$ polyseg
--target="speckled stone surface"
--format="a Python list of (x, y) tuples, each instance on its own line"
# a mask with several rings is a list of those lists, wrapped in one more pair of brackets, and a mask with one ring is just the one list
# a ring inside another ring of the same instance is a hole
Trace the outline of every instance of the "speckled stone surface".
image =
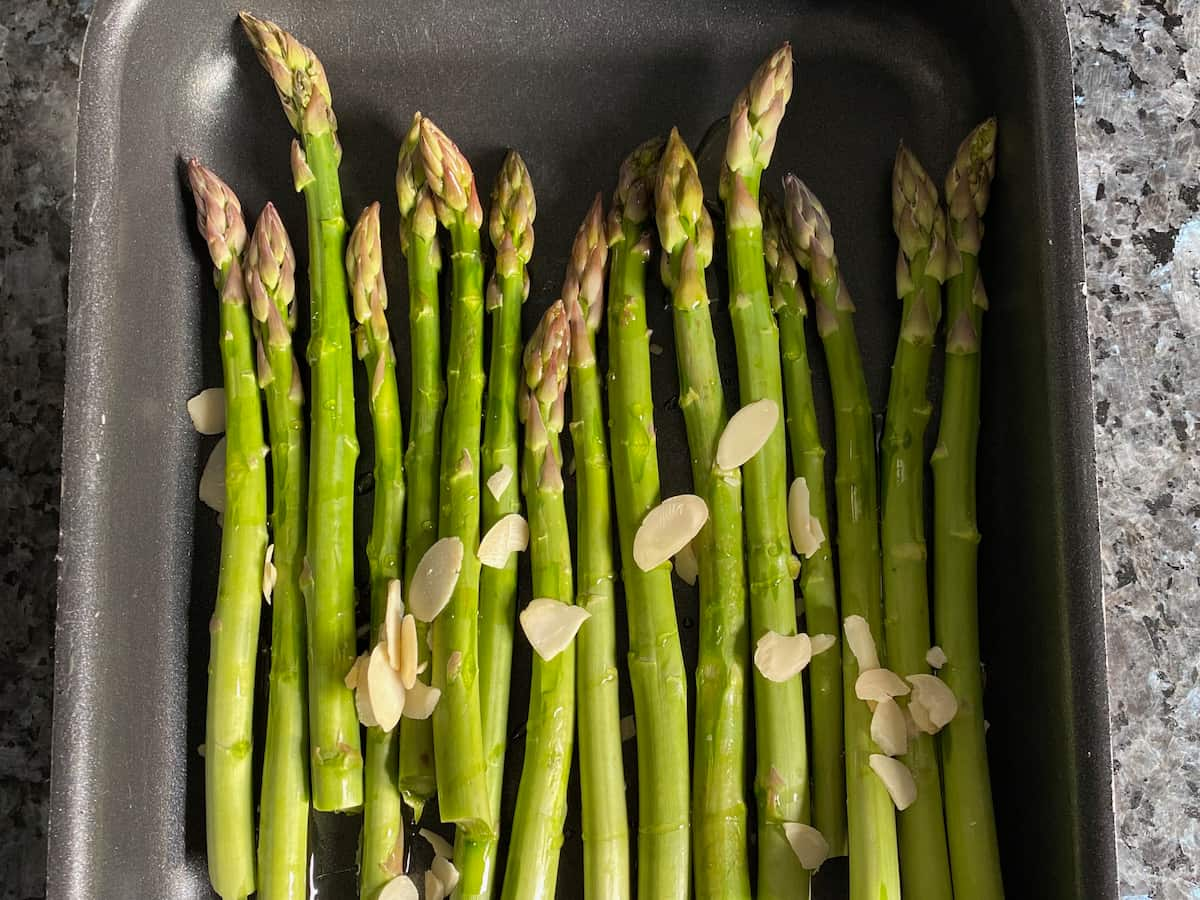
[[(1196, 900), (1200, 895), (1200, 588), (1196, 567), (1200, 534), (1200, 130), (1200, 0), (1134, 3), (1121, 0), (1092, 0), (1067, 5), (1076, 63), (1077, 115), (1093, 363), (1104, 582), (1108, 635), (1121, 897)], [(0, 626), (0, 900), (39, 898), (44, 890), (63, 361), (73, 148), (75, 141), (75, 78), (90, 1), (12, 0), (0, 4)]]

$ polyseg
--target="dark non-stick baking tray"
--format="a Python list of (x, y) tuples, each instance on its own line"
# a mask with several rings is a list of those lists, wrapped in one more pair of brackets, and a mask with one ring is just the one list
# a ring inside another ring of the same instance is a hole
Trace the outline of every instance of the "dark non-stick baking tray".
[[(759, 60), (786, 38), (794, 47), (796, 86), (767, 183), (794, 169), (822, 196), (833, 218), (841, 261), (853, 292), (874, 407), (882, 410), (897, 326), (888, 184), (891, 160), (901, 137), (939, 174), (968, 127), (990, 113), (1000, 117), (999, 165), (983, 258), (992, 304), (986, 322), (980, 492), (982, 620), (992, 770), (1008, 895), (1015, 898), (1102, 898), (1116, 895), (1089, 379), (1069, 49), (1059, 0), (947, 0), (920, 3), (697, 0), (516, 0), (329, 3), (264, 0), (256, 12), (278, 20), (314, 47), (328, 67), (345, 150), (343, 184), (348, 215), (381, 198), (387, 235), (396, 234), (392, 179), (399, 137), (416, 108), (434, 116), (472, 157), (482, 186), (489, 186), (508, 145), (523, 151), (538, 189), (537, 241), (527, 326), (556, 295), (570, 238), (594, 191), (611, 192), (618, 160), (636, 143), (675, 124), (694, 145), (724, 112)], [(218, 383), (214, 300), (181, 179), (180, 158), (197, 154), (235, 185), (251, 215), (273, 198), (296, 236), (304, 230), (288, 167), (289, 130), (269, 82), (235, 24), (236, 5), (222, 0), (101, 0), (95, 7), (83, 62), (70, 300), (49, 887), (54, 900), (206, 897), (201, 757), (208, 617), (215, 588), (218, 527), (195, 497), (199, 465), (211, 445), (193, 432), (183, 405), (200, 387)], [(655, 294), (650, 315), (665, 351), (654, 363), (665, 494), (688, 488), (668, 315)], [(324, 817), (313, 822), (322, 897), (353, 897), (354, 819)], [(577, 897), (581, 860), (575, 794), (559, 895)], [(407, 361), (403, 276), (395, 242), (387, 262), (402, 366)], [(719, 342), (730, 347), (720, 261), (711, 277)], [(685, 645), (695, 654), (695, 596), (677, 593)], [(527, 649), (514, 674), (513, 733), (523, 719)], [(817, 896), (839, 897), (845, 875), (832, 863), (818, 880)], [(520, 738), (512, 745), (510, 781), (519, 770)], [(827, 397), (825, 372), (817, 368), (817, 396)], [(364, 434), (363, 473), (370, 464), (369, 435)]]

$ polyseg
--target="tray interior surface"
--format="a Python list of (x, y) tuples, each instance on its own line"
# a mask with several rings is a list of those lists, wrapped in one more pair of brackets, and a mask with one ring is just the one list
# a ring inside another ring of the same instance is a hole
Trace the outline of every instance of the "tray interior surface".
[[(888, 179), (897, 141), (907, 142), (939, 181), (958, 141), (976, 121), (994, 112), (1000, 119), (1000, 153), (983, 260), (992, 306), (985, 320), (983, 424), (980, 466), (981, 622), (992, 772), (1009, 895), (1101, 898), (1114, 890), (1104, 649), (1098, 582), (1086, 327), (1082, 297), (1070, 73), (1061, 9), (1054, 3), (844, 3), (562, 3), (392, 4), (374, 0), (351, 6), (273, 2), (254, 11), (277, 20), (318, 51), (329, 73), (345, 152), (341, 180), (348, 219), (376, 198), (383, 201), (391, 311), (407, 417), (407, 326), (393, 187), (396, 149), (414, 110), (433, 116), (470, 156), (484, 195), (509, 145), (523, 152), (539, 201), (525, 334), (557, 294), (574, 229), (596, 191), (610, 195), (619, 159), (642, 139), (677, 125), (694, 150), (762, 58), (785, 39), (793, 43), (796, 85), (765, 186), (777, 192), (784, 172), (797, 172), (826, 203), (851, 291), (874, 409), (882, 413), (898, 323)], [(213, 514), (194, 499), (198, 472), (212, 442), (193, 434), (183, 403), (202, 387), (219, 383), (214, 298), (179, 160), (195, 154), (231, 182), (251, 219), (269, 198), (279, 206), (304, 266), (304, 217), (288, 172), (289, 129), (270, 85), (235, 23), (236, 5), (208, 0), (171, 4), (116, 0), (98, 5), (85, 54), (73, 263), (50, 884), (52, 897), (206, 897), (201, 744), (209, 621), (220, 533)], [(649, 315), (663, 352), (653, 361), (663, 495), (691, 489), (668, 315), (660, 285), (652, 278)], [(357, 818), (314, 817), (315, 868), (321, 897), (353, 897)], [(518, 641), (505, 807), (515, 799), (528, 680), (528, 648)], [(729, 399), (736, 389), (723, 260), (718, 256), (709, 277)], [(574, 786), (558, 894), (577, 897), (582, 862)], [(675, 581), (685, 654), (695, 661), (697, 597)], [(833, 439), (822, 353), (813, 346), (815, 386), (828, 450)], [(817, 897), (844, 896), (844, 864), (832, 863), (814, 883)], [(362, 410), (360, 474), (370, 471), (370, 420)], [(632, 742), (625, 744), (631, 816), (637, 818)], [(364, 540), (371, 507), (365, 481), (357, 510)], [(625, 683), (622, 714), (633, 712)]]

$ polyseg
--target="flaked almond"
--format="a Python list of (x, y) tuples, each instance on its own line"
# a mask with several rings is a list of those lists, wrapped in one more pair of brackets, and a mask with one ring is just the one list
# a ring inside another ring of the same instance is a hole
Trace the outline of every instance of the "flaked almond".
[(830, 850), (829, 844), (821, 832), (812, 826), (802, 823), (786, 822), (782, 825), (787, 839), (803, 868), (815, 872), (829, 856)]
[(933, 723), (928, 711), (923, 705), (915, 702), (910, 698), (907, 708), (911, 724), (910, 737), (915, 737), (918, 733), (935, 734), (939, 729)]
[(413, 688), (407, 691), (402, 715), (407, 718), (421, 720), (429, 718), (440, 699), (441, 693), (440, 689), (428, 685), (418, 679), (414, 683)]
[(819, 520), (811, 514), (811, 498), (806, 479), (801, 475), (793, 481), (789, 489), (788, 498), (788, 514), (789, 528), (793, 544), (797, 552), (807, 558), (811, 558), (823, 544), (825, 536)]
[(905, 716), (900, 706), (892, 698), (885, 698), (877, 703), (870, 723), (870, 736), (882, 753), (888, 756), (900, 756), (907, 752), (908, 734)]
[(453, 860), (454, 855), (453, 846), (440, 835), (426, 828), (420, 828), (418, 834), (422, 837), (429, 843), (435, 854), (435, 858), (440, 857), (449, 860)]
[(369, 659), (369, 654), (365, 653), (357, 657), (344, 677), (344, 684), (348, 689), (353, 690), (357, 687), (361, 679), (361, 676)]
[(196, 431), (204, 435), (212, 435), (224, 433), (226, 426), (226, 401), (224, 388), (207, 388), (187, 401), (187, 410)]
[(460, 873), (448, 857), (437, 855), (433, 862), (430, 870), (441, 882), (447, 894), (452, 894), (459, 881)]
[(674, 555), (674, 570), (680, 579), (689, 585), (695, 585), (698, 577), (698, 562), (692, 544), (689, 542)]
[(644, 571), (650, 571), (668, 560), (677, 553), (697, 535), (707, 520), (708, 510), (704, 500), (697, 495), (685, 494), (669, 498), (647, 513), (634, 538), (633, 553), (635, 563)]
[(830, 649), (836, 644), (837, 640), (835, 635), (819, 633), (810, 636), (811, 652), (814, 657)]
[(860, 672), (880, 667), (875, 640), (872, 635), (868, 624), (862, 616), (852, 615), (845, 618), (843, 625), (847, 643), (857, 662)]
[(424, 900), (444, 900), (447, 895), (444, 885), (438, 877), (434, 874), (432, 870), (426, 870), (424, 878)]
[(393, 668), (399, 670), (401, 663), (402, 650), (401, 645), (401, 629), (405, 611), (402, 596), (402, 583), (397, 579), (391, 579), (388, 584), (384, 622), (384, 638), (386, 642), (389, 660)]
[(861, 700), (878, 702), (883, 700), (906, 695), (910, 693), (909, 685), (895, 673), (888, 669), (876, 668), (861, 672), (855, 683), (855, 694)]
[(779, 408), (777, 403), (768, 397), (745, 405), (731, 416), (718, 441), (715, 457), (716, 465), (722, 469), (729, 470), (739, 468), (761, 450), (776, 429), (779, 419)]
[(419, 894), (416, 886), (407, 875), (399, 875), (384, 886), (378, 895), (378, 900), (419, 900)]
[(273, 563), (274, 547), (274, 543), (267, 545), (264, 561), (262, 581), (262, 590), (265, 601), (269, 604), (271, 603), (273, 591), (277, 581), (277, 569)]
[(226, 488), (226, 438), (222, 437), (214, 447), (207, 460), (201, 475), (198, 488), (198, 495), (200, 500), (219, 514), (224, 512)]
[(532, 647), (542, 660), (550, 661), (569, 646), (583, 623), (592, 615), (584, 608), (549, 598), (540, 598), (532, 600), (519, 615), (521, 626)]
[(495, 500), (499, 501), (504, 493), (512, 482), (514, 475), (513, 469), (506, 463), (498, 469), (487, 479), (486, 484), (489, 491)]
[(884, 785), (897, 809), (903, 812), (916, 800), (917, 790), (914, 778), (905, 764), (900, 761), (881, 754), (870, 754), (869, 765)]
[(529, 528), (525, 519), (519, 514), (514, 513), (505, 516), (494, 523), (480, 542), (477, 555), (481, 564), (493, 568), (503, 568), (513, 553), (522, 552), (527, 548), (529, 539)]
[(936, 676), (927, 674), (915, 674), (907, 678), (912, 687), (912, 696), (909, 706), (918, 706), (925, 714), (926, 722), (918, 721), (919, 726), (925, 724), (933, 727), (935, 733), (953, 720), (958, 710), (957, 700), (953, 692), (947, 684)]
[(415, 618), (410, 614), (406, 614), (402, 620), (399, 641), (399, 665), (397, 669), (400, 674), (401, 680), (406, 690), (411, 689), (416, 681), (418, 664), (418, 646), (416, 624)]
[(935, 645), (928, 650), (925, 657), (927, 663), (934, 669), (940, 669), (946, 666), (948, 659), (943, 649), (939, 646)]
[(424, 554), (415, 571), (409, 589), (409, 610), (419, 621), (430, 622), (444, 609), (453, 594), (462, 565), (464, 552), (462, 542), (456, 535), (437, 540)]
[(364, 726), (369, 728), (378, 726), (378, 721), (372, 708), (369, 691), (364, 672), (360, 677), (359, 682), (354, 691), (356, 711), (359, 722)]
[(367, 670), (366, 684), (372, 711), (380, 728), (385, 732), (390, 732), (398, 723), (405, 705), (406, 691), (398, 673), (391, 666), (385, 643), (380, 642), (371, 652)]
[(773, 682), (783, 682), (797, 675), (807, 666), (811, 659), (811, 643), (808, 634), (781, 635), (771, 629), (761, 636), (756, 645), (754, 657), (755, 666), (763, 677)]

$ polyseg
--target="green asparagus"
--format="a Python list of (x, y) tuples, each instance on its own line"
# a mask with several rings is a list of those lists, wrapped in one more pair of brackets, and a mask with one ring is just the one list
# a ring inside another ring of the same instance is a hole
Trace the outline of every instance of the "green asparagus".
[(590, 614), (576, 638), (577, 690), (585, 900), (628, 900), (630, 893), (628, 826), (620, 731), (616, 641), (614, 564), (611, 535), (610, 472), (601, 383), (597, 368), (595, 338), (603, 319), (605, 267), (608, 255), (601, 198), (598, 193), (575, 237), (562, 293), (571, 330), (570, 347), (571, 435), (576, 459), (577, 553), (577, 604)]
[[(902, 144), (897, 153), (892, 180), (893, 228), (900, 242), (897, 263), (897, 297), (903, 301), (899, 338), (893, 366), (881, 450), (883, 583), (885, 635), (890, 667), (902, 677), (931, 672), (926, 657), (931, 641), (924, 520), (924, 439), (932, 408), (928, 395), (929, 366), (941, 310), (941, 282), (944, 278), (946, 242), (945, 223), (936, 188), (914, 155)], [(952, 895), (937, 750), (932, 735), (919, 731), (910, 737), (904, 760), (917, 782), (917, 799), (898, 816), (902, 893), (931, 900), (950, 900)]]
[(221, 352), (226, 401), (225, 502), (219, 579), (215, 609), (210, 624), (210, 652), (205, 749), (207, 847), (210, 881), (222, 900), (243, 900), (255, 891), (255, 859), (252, 784), (253, 700), (267, 533), (266, 447), (263, 436), (262, 405), (255, 373), (255, 352), (240, 259), (248, 239), (239, 201), (227, 185), (194, 159), (187, 164), (189, 181), (197, 208), (197, 225), (209, 248), (220, 305)]
[(684, 669), (668, 563), (643, 572), (633, 558), (633, 539), (645, 515), (659, 503), (660, 491), (650, 375), (649, 340), (645, 307), (646, 271), (653, 241), (646, 224), (652, 215), (653, 180), (664, 143), (659, 138), (640, 145), (622, 164), (607, 227), (611, 256), (608, 305), (609, 343), (609, 401), (613, 472), (630, 642), (629, 663), (637, 731), (639, 802), (638, 829), (638, 896), (660, 900), (682, 900), (690, 895), (690, 857), (686, 673)]
[[(803, 561), (799, 581), (808, 633), (838, 636), (841, 631), (826, 492), (825, 451), (818, 429), (806, 340), (807, 299), (799, 282), (799, 267), (786, 239), (782, 208), (764, 191), (760, 200), (763, 219), (765, 257), (772, 288), (772, 300), (780, 336), (787, 427), (794, 477), (804, 478), (809, 494), (809, 514), (816, 518), (824, 538), (812, 555)], [(829, 649), (814, 656), (808, 668), (812, 727), (812, 760), (811, 769), (812, 823), (828, 842), (831, 855), (846, 855), (846, 787), (844, 761), (842, 663), (840, 643)]]
[(307, 897), (307, 844), (310, 795), (308, 754), (305, 641), (305, 612), (299, 586), (306, 532), (305, 510), (307, 477), (302, 384), (291, 337), (296, 324), (295, 291), (295, 258), (288, 235), (273, 204), (268, 203), (260, 216), (247, 252), (245, 282), (258, 335), (258, 375), (266, 400), (271, 451), (273, 564), (271, 667), (258, 848), (258, 896), (266, 900), (300, 900)]
[[(573, 747), (575, 692), (575, 646), (569, 645), (551, 659), (533, 658), (524, 759), (513, 822), (502, 897), (506, 900), (554, 898), (566, 810), (566, 794)], [(545, 312), (524, 353), (525, 387), (521, 400), (521, 416), (526, 426), (521, 483), (529, 514), (533, 596), (569, 605), (573, 600), (571, 553), (563, 491), (559, 435), (563, 426), (569, 355), (569, 328), (563, 303), (559, 299)]]
[[(369, 380), (369, 406), (374, 433), (374, 486), (372, 527), (366, 548), (370, 585), (370, 643), (377, 641), (384, 627), (390, 583), (400, 577), (405, 490), (403, 463), (403, 433), (395, 369), (395, 357), (386, 316), (387, 294), (384, 278), (378, 202), (365, 208), (350, 236), (346, 258), (354, 314), (359, 326), (356, 332), (357, 354), (364, 364)], [(360, 897), (373, 900), (390, 879), (403, 872), (401, 798), (397, 782), (397, 732), (374, 726), (367, 730), (364, 810), (360, 867)]]
[(304, 193), (308, 221), (311, 331), (308, 353), (313, 394), (306, 569), (303, 585), (307, 602), (311, 763), (314, 807), (323, 811), (351, 810), (362, 806), (362, 761), (359, 728), (352, 694), (343, 681), (355, 658), (353, 555), (354, 470), (358, 452), (355, 424), (348, 295), (343, 259), (346, 231), (338, 172), (341, 156), (328, 81), (316, 55), (279, 26), (244, 13), (239, 14), (245, 31), (273, 82), (288, 120), (301, 138), (292, 144), (292, 168), (295, 187)]
[[(399, 155), (396, 185), (401, 219), (400, 246), (407, 259), (410, 349), (412, 367), (410, 436), (404, 462), (408, 475), (408, 495), (406, 516), (404, 585), (406, 594), (420, 560), (437, 538), (441, 420), (445, 393), (442, 372), (438, 275), (442, 261), (436, 233), (437, 220), (432, 197), (417, 158), (421, 116), (417, 113)], [(435, 777), (432, 720), (403, 718), (400, 726), (399, 785), (405, 801), (413, 811), (413, 821), (420, 821), (425, 803), (435, 794)], [(430, 663), (426, 622), (417, 622), (419, 664)]]
[[(840, 272), (827, 214), (818, 200), (798, 178), (790, 174), (785, 180), (788, 235), (795, 258), (808, 273), (814, 300), (817, 330), (824, 347), (833, 399), (837, 456), (835, 478), (842, 616), (861, 616), (867, 623), (877, 647), (883, 649), (880, 550), (874, 427), (866, 382), (853, 322), (853, 304)], [(897, 900), (901, 895), (894, 805), (887, 791), (868, 763), (871, 755), (878, 752), (870, 737), (871, 710), (856, 697), (854, 687), (859, 671), (853, 653), (843, 653), (844, 708), (851, 900)]]
[[(520, 155), (511, 151), (506, 157), (492, 195), (489, 229), (496, 256), (495, 270), (488, 286), (485, 304), (492, 317), (491, 360), (482, 452), (483, 477), (490, 478), (505, 466), (514, 474), (518, 467), (517, 401), (521, 370), (521, 307), (528, 294), (528, 278), (525, 268), (533, 252), (536, 205), (530, 176)], [(482, 568), (480, 581), (479, 648), (481, 712), (488, 771), (489, 798), (493, 819), (499, 820), (506, 743), (517, 582), (517, 556), (513, 553), (503, 568)], [(460, 833), (457, 837), (456, 859), (463, 866), (471, 855), (483, 856), (466, 864), (484, 871), (484, 880), (476, 897), (491, 897), (498, 840), (492, 837), (480, 843), (469, 841)], [(504, 516), (520, 512), (519, 487), (515, 476), (497, 498), (489, 488), (482, 495), (482, 529), (484, 533)]]
[(940, 674), (958, 699), (958, 713), (941, 733), (946, 820), (954, 894), (974, 900), (992, 900), (1004, 897), (986, 751), (978, 625), (976, 479), (979, 414), (981, 327), (987, 300), (977, 262), (995, 163), (996, 120), (990, 118), (971, 132), (961, 145), (944, 183), (948, 214), (948, 255), (946, 289), (946, 360), (940, 425), (932, 463), (934, 483), (934, 591), (935, 635), (948, 660)]
[[(784, 408), (778, 335), (768, 293), (758, 196), (762, 172), (769, 163), (792, 84), (791, 47), (785, 44), (765, 61), (733, 105), (720, 190), (725, 205), (731, 311), (736, 347), (742, 404), (768, 399)], [(803, 868), (785, 833), (784, 824), (809, 822), (809, 792), (803, 686), (799, 676), (777, 684), (756, 671), (753, 676), (757, 754), (755, 786), (758, 799), (758, 897), (778, 898), (808, 895), (809, 872)], [(787, 512), (786, 449), (784, 429), (777, 427), (763, 448), (743, 466), (749, 577), (751, 640), (756, 643), (767, 631), (790, 636), (797, 632), (794, 586), (791, 578)]]
[(656, 189), (656, 215), (662, 252), (662, 279), (671, 292), (682, 410), (685, 416), (695, 489), (707, 502), (711, 518), (693, 542), (699, 568), (701, 638), (696, 678), (696, 727), (693, 784), (693, 841), (696, 895), (705, 898), (751, 898), (744, 790), (747, 689), (745, 668), (747, 653), (745, 610), (746, 590), (740, 469), (722, 469), (716, 460), (716, 446), (728, 421), (710, 314), (705, 271), (712, 258), (713, 233), (694, 159), (676, 129), (672, 131), (660, 165)]

